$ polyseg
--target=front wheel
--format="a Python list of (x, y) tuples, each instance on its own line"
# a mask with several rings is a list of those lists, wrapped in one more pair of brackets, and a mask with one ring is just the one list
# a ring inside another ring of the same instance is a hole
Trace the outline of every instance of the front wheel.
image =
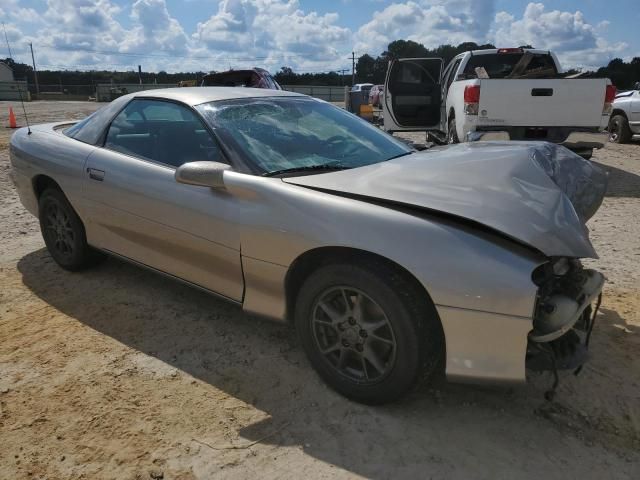
[(590, 160), (592, 158), (593, 154), (593, 148), (589, 149), (585, 149), (576, 151), (575, 153), (579, 155), (586, 160)]
[(420, 379), (429, 377), (439, 364), (443, 344), (440, 324), (431, 301), (401, 275), (383, 265), (360, 266), (337, 264), (323, 267), (315, 272), (304, 282), (297, 300), (295, 312), (296, 326), (304, 349), (312, 365), (324, 381), (336, 391), (353, 400), (368, 404), (380, 404), (398, 399), (418, 383)]
[(627, 143), (631, 138), (632, 134), (627, 121), (626, 117), (622, 115), (614, 115), (610, 120), (608, 129), (609, 131), (609, 141), (615, 143)]

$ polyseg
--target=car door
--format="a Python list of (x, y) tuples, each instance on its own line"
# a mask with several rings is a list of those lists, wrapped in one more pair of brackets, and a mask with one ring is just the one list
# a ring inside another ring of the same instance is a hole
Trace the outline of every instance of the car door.
[(640, 134), (640, 91), (636, 91), (632, 96), (631, 101), (630, 113), (631, 113), (629, 121), (632, 130), (634, 134)]
[(103, 147), (95, 150), (87, 159), (84, 194), (89, 212), (86, 226), (88, 239), (92, 245), (118, 254), (238, 301), (242, 300), (243, 290), (239, 235), (234, 222), (236, 207), (234, 198), (223, 191), (177, 183), (174, 177), (176, 167), (186, 162), (204, 160), (227, 162), (222, 151), (198, 115), (187, 105), (162, 100), (137, 98), (132, 100), (113, 120), (105, 135)]
[(405, 58), (391, 61), (387, 71), (383, 102), (384, 129), (388, 131), (418, 131), (439, 129), (441, 113), (441, 88), (442, 58)]
[(441, 95), (441, 109), (440, 130), (445, 133), (448, 129), (448, 113), (452, 105), (452, 99), (449, 98), (449, 91), (461, 63), (463, 57), (456, 57), (450, 62), (442, 76)]

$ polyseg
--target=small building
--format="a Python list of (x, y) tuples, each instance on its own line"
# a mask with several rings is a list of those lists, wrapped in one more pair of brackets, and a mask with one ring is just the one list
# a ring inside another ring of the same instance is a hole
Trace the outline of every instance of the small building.
[(14, 81), (13, 71), (11, 67), (10, 67), (6, 64), (2, 62), (0, 62), (0, 82), (10, 82)]
[(0, 100), (19, 100), (30, 101), (31, 99), (26, 80), (15, 81), (12, 68), (8, 65), (0, 61)]

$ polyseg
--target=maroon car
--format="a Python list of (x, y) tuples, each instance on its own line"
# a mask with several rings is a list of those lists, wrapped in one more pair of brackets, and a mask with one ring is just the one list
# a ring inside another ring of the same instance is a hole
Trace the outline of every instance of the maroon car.
[(244, 87), (282, 90), (282, 88), (269, 72), (261, 68), (254, 68), (246, 70), (231, 70), (223, 72), (217, 72), (208, 74), (203, 77), (202, 86), (221, 86)]
[(381, 107), (384, 90), (384, 85), (374, 85), (371, 89), (369, 93), (369, 104), (370, 104), (376, 107)]

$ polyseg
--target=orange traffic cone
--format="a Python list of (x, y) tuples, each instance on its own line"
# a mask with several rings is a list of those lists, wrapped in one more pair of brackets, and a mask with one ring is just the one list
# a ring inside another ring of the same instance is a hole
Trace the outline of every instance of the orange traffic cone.
[(18, 128), (15, 115), (13, 111), (12, 107), (9, 107), (9, 128), (16, 129), (14, 128)]

